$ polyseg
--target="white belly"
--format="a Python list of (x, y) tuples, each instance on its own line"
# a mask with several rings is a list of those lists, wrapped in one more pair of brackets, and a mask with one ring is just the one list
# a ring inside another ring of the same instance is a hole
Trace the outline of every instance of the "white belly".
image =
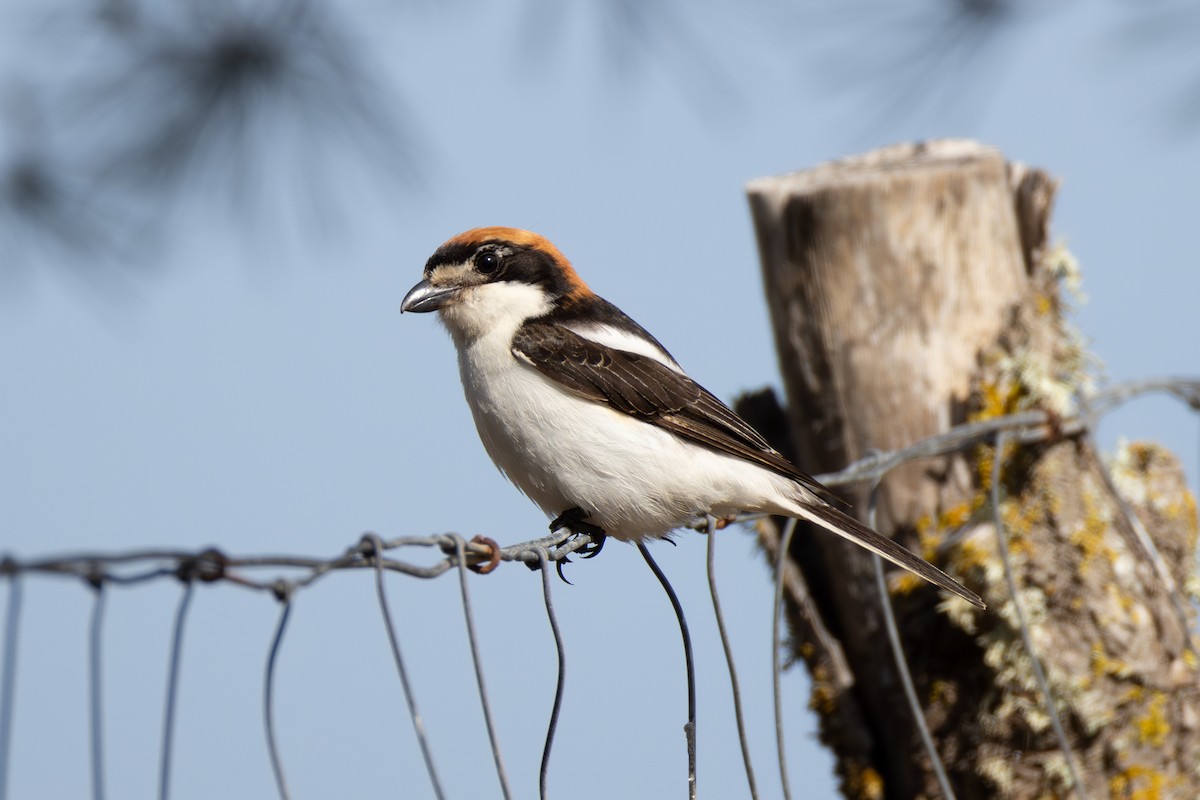
[(630, 540), (663, 535), (707, 513), (721, 516), (743, 511), (785, 513), (794, 508), (795, 484), (762, 468), (688, 443), (664, 430), (568, 392), (510, 354), (507, 342), (482, 338), (460, 350), (460, 371), (469, 404), (485, 448), (500, 470), (551, 518), (577, 506), (589, 514), (587, 520), (616, 538)]

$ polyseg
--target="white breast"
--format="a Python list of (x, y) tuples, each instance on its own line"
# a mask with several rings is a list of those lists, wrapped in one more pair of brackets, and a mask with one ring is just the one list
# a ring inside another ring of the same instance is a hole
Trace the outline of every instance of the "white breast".
[[(654, 426), (575, 395), (513, 356), (510, 345), (517, 327), (529, 314), (481, 323), (464, 303), (445, 319), (458, 347), (460, 371), (464, 390), (485, 449), (501, 471), (551, 518), (577, 506), (589, 513), (589, 520), (616, 538), (636, 540), (646, 536), (660, 536), (706, 513), (726, 515), (741, 510), (783, 513), (790, 508), (795, 484), (760, 467), (698, 447)], [(533, 307), (542, 293), (516, 284), (493, 284), (478, 288), (506, 292), (503, 304), (489, 297), (488, 308)]]

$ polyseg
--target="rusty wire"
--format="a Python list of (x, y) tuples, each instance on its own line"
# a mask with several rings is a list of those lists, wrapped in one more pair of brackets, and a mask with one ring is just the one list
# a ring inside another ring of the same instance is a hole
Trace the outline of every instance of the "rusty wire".
[[(545, 608), (556, 648), (558, 667), (556, 687), (539, 773), (539, 792), (546, 798), (551, 751), (560, 715), (565, 681), (565, 648), (553, 605), (547, 566), (592, 543), (591, 537), (559, 530), (547, 536), (502, 548), (453, 534), (383, 538), (371, 533), (333, 558), (290, 555), (230, 556), (218, 550), (144, 549), (113, 553), (79, 553), (17, 561), (11, 557), (0, 560), (0, 577), (10, 581), (0, 662), (0, 800), (6, 800), (15, 704), (22, 582), (29, 575), (58, 576), (82, 580), (94, 589), (88, 648), (90, 745), (92, 797), (104, 798), (102, 642), (107, 584), (131, 586), (169, 578), (183, 583), (172, 629), (159, 764), (159, 798), (169, 797), (173, 740), (185, 628), (196, 582), (225, 583), (273, 595), (283, 606), (270, 643), (264, 679), (264, 726), (277, 788), (282, 799), (290, 797), (274, 727), (274, 678), (295, 592), (307, 588), (334, 571), (370, 569), (375, 573), (380, 608), (436, 796), (444, 797), (399, 651), (398, 639), (384, 592), (385, 571), (431, 580), (457, 567), (460, 575), (463, 610), (485, 720), (502, 794), (511, 797), (489, 705), (464, 569), (501, 562), (519, 562), (541, 571)], [(1166, 392), (1200, 411), (1200, 380), (1158, 379), (1121, 383), (1081, 404), (1082, 414), (1062, 420), (1036, 410), (963, 425), (895, 451), (873, 454), (836, 473), (816, 476), (830, 487), (863, 482), (874, 484), (899, 464), (958, 451), (976, 444), (995, 441), (998, 451), (1006, 442), (1034, 443), (1065, 435), (1089, 436), (1097, 419), (1132, 398), (1151, 392)], [(791, 798), (786, 766), (781, 697), (781, 599), (785, 584), (802, 591), (802, 577), (787, 556), (795, 521), (791, 519), (779, 536), (776, 556), (772, 643), (776, 739), (784, 798)], [(686, 727), (690, 794), (695, 792), (695, 679), (682, 605), (671, 595), (684, 637), (689, 683), (689, 721)], [(1043, 674), (1040, 684), (1065, 758), (1080, 796), (1084, 790)], [(444, 558), (424, 566), (393, 557), (391, 551), (415, 548), (438, 549)], [(708, 569), (713, 603), (727, 658), (732, 654), (715, 588), (710, 520)], [(740, 709), (735, 709), (751, 798), (757, 794)], [(835, 647), (829, 651), (836, 670), (851, 674), (849, 667)], [(1121, 515), (1140, 543), (1149, 538), (1139, 532), (1124, 506)], [(293, 577), (259, 578), (263, 569), (290, 570)], [(731, 658), (728, 663), (735, 706), (739, 706), (736, 674)], [(1041, 667), (1022, 623), (1024, 644), (1039, 672)], [(1001, 520), (996, 522), (1002, 557), (1007, 556)], [(992, 479), (993, 510), (999, 507), (998, 480)], [(893, 649), (903, 659), (898, 633), (893, 631)], [(945, 796), (954, 797), (948, 783), (938, 775)], [(940, 762), (925, 736), (934, 768)], [(919, 706), (913, 702), (913, 712), (921, 726)], [(1019, 612), (1016, 588), (1009, 585)], [(757, 519), (761, 515), (746, 515), (741, 521)]]

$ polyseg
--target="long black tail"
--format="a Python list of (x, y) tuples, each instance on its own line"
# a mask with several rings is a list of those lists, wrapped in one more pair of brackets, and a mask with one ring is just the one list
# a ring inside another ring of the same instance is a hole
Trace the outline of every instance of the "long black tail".
[(892, 540), (881, 535), (853, 518), (831, 506), (822, 504), (802, 504), (800, 508), (801, 516), (869, 550), (924, 579), (966, 600), (981, 610), (987, 607), (980, 597), (940, 570)]

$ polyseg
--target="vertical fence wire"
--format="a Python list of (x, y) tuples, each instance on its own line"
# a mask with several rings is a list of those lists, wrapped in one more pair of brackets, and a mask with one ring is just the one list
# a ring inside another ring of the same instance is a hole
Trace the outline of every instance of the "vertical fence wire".
[(461, 536), (454, 536), (454, 543), (460, 581), (460, 589), (463, 611), (484, 720), (503, 797), (508, 800), (512, 797), (500, 748), (486, 688), (468, 588), (466, 558), (464, 548), (464, 541)]
[(538, 558), (541, 575), (545, 609), (555, 644), (557, 657), (557, 671), (556, 688), (539, 771), (539, 795), (542, 800), (548, 800), (548, 775), (550, 756), (561, 710), (565, 685), (565, 674), (566, 666), (564, 645), (551, 597), (549, 569), (549, 563), (546, 551), (542, 548), (538, 548)]
[(1190, 651), (1195, 652), (1191, 628), (1185, 601), (1166, 561), (1137, 513), (1120, 492), (1109, 468), (1104, 462), (1093, 436), (1089, 434), (1086, 439), (1092, 458), (1108, 493), (1117, 507), (1121, 519), (1136, 541), (1164, 586), (1173, 610), (1182, 632), (1184, 647)]
[(369, 544), (373, 555), (378, 600), (393, 656), (414, 729), (435, 796), (440, 800), (444, 800), (445, 796), (436, 770), (426, 734), (423, 720), (418, 710), (405, 667), (388, 604), (384, 585), (383, 554), (382, 542), (378, 536), (372, 535), (365, 538), (364, 544)]
[(677, 618), (684, 649), (688, 688), (688, 720), (684, 727), (687, 746), (689, 799), (695, 800), (697, 787), (696, 748), (696, 690), (694, 657), (690, 634), (682, 606), (670, 582), (654, 560), (644, 542), (639, 542), (637, 546), (647, 564), (667, 594)]
[(278, 745), (274, 715), (274, 692), (276, 665), (292, 607), (289, 589), (276, 592), (282, 607), (269, 649), (264, 678), (263, 704), (264, 726), (271, 766), (279, 795), (282, 800), (289, 800), (290, 795)]
[(184, 577), (184, 586), (178, 605), (173, 627), (171, 650), (168, 667), (168, 676), (164, 712), (160, 759), (159, 794), (160, 800), (166, 800), (169, 796), (174, 731), (183, 640), (186, 620), (194, 592), (194, 581)]
[(995, 438), (995, 448), (991, 476), (991, 501), (997, 545), (1000, 553), (1006, 582), (1015, 610), (1023, 643), (1031, 663), (1035, 678), (1042, 693), (1058, 745), (1063, 755), (1075, 789), (1081, 800), (1089, 800), (1058, 712), (1056, 702), (1043, 669), (1039, 655), (1034, 645), (1012, 567), (1003, 517), (1000, 506), (1002, 467), (1004, 452), (1010, 438), (1008, 431), (1000, 431)]
[[(883, 559), (877, 554), (871, 553), (876, 583), (880, 598), (889, 644), (901, 683), (923, 746), (929, 758), (937, 782), (946, 800), (955, 800), (956, 797), (930, 732), (917, 696), (904, 651), (884, 575)], [(878, 478), (873, 483), (870, 489), (868, 508), (869, 527), (876, 530), (876, 518), (879, 484)]]
[(710, 515), (707, 519), (707, 578), (718, 629), (728, 668), (736, 722), (750, 796), (754, 800), (758, 798), (757, 784), (753, 768), (745, 726), (741, 694), (734, 657), (719, 599), (715, 571), (715, 548), (716, 530), (715, 519)]
[(92, 796), (94, 800), (103, 800), (105, 792), (103, 745), (103, 693), (102, 664), (103, 624), (106, 608), (106, 587), (102, 580), (97, 579), (93, 584), (94, 593), (92, 613), (89, 628), (89, 713), (90, 749)]
[(15, 709), (15, 693), (20, 614), (22, 597), (21, 578), (12, 573), (9, 577), (9, 590), (3, 638), (4, 644), (2, 673), (0, 673), (0, 800), (6, 800)]
[(790, 780), (787, 772), (781, 688), (781, 636), (783, 577), (791, 542), (798, 522), (795, 518), (790, 518), (786, 523), (781, 534), (776, 557), (776, 562), (771, 645), (774, 713), (777, 756), (782, 789), (785, 800), (791, 800)]
[[(1182, 632), (1185, 647), (1195, 654), (1195, 648), (1186, 603), (1168, 565), (1142, 521), (1131, 505), (1119, 491), (1112, 473), (1104, 461), (1094, 432), (1097, 425), (1091, 402), (1082, 392), (1078, 392), (1075, 399), (1083, 415), (1088, 418), (1088, 424), (1082, 435), (1102, 481), (1117, 507), (1127, 530), (1133, 537), (1164, 585)], [(1195, 400), (1188, 403), (1196, 410), (1200, 410), (1200, 392)]]

